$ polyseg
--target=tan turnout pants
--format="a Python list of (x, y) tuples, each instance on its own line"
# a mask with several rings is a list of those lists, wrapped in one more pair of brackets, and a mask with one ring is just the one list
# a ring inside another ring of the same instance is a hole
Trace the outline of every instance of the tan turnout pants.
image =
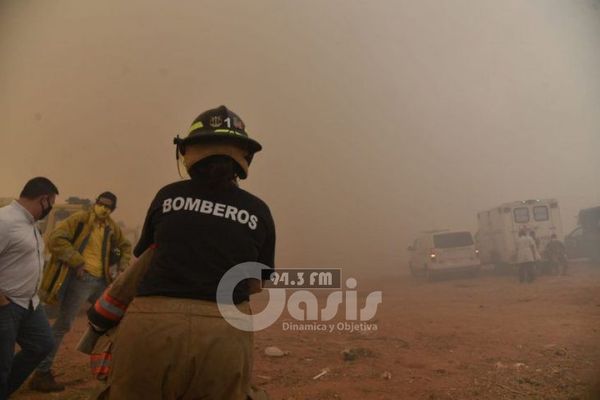
[[(198, 300), (157, 297), (138, 297), (133, 300), (119, 326), (112, 350), (112, 367), (106, 387), (97, 398), (116, 400), (176, 400), (206, 399), (211, 400), (246, 400), (249, 391), (252, 364), (253, 334), (233, 327), (222, 317), (216, 303)], [(248, 302), (237, 305), (243, 313), (251, 314)]]

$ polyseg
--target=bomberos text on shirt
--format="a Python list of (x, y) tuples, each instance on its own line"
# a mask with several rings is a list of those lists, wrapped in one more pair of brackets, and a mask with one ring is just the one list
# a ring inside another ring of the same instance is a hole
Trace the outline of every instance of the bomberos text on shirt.
[(246, 210), (229, 205), (212, 201), (189, 197), (177, 197), (173, 198), (167, 198), (162, 201), (162, 213), (164, 214), (176, 211), (192, 211), (232, 220), (241, 224), (246, 225), (252, 230), (256, 230), (258, 219), (256, 215), (251, 214)]

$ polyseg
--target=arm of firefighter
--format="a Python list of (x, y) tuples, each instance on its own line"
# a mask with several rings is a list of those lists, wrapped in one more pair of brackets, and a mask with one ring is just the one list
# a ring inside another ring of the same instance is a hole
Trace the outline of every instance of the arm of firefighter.
[(145, 275), (150, 265), (153, 256), (154, 248), (152, 247), (147, 250), (121, 274), (116, 278), (107, 291), (111, 297), (115, 298), (122, 303), (128, 304), (132, 301), (136, 294), (137, 288), (144, 275)]
[(48, 247), (53, 256), (54, 256), (59, 260), (64, 262), (69, 266), (73, 268), (79, 267), (85, 263), (83, 256), (75, 248), (72, 242), (80, 219), (78, 214), (75, 214), (61, 222), (51, 233), (48, 239)]
[(87, 313), (90, 326), (97, 332), (101, 334), (118, 325), (124, 315), (128, 305), (111, 296), (107, 288), (97, 300), (93, 306), (89, 308)]
[(115, 246), (119, 249), (121, 254), (118, 269), (121, 272), (125, 270), (128, 266), (131, 259), (132, 253), (132, 245), (127, 238), (123, 235), (122, 231), (119, 226), (115, 224), (114, 231), (114, 238)]
[(101, 332), (106, 331), (118, 325), (128, 306), (135, 296), (137, 287), (140, 281), (149, 267), (153, 252), (153, 247), (143, 253), (134, 263), (121, 274), (116, 279), (104, 292), (102, 295), (88, 311), (88, 319), (97, 331)]
[[(274, 263), (275, 253), (276, 234), (275, 225), (272, 216), (269, 212), (265, 221), (264, 221), (267, 233), (264, 242), (261, 247), (258, 259), (258, 261), (268, 267), (270, 267), (262, 271), (262, 280), (265, 281), (270, 279), (270, 275), (275, 268), (275, 261)], [(262, 291), (262, 284), (261, 280), (253, 279), (249, 279), (248, 282), (249, 294), (254, 294)]]

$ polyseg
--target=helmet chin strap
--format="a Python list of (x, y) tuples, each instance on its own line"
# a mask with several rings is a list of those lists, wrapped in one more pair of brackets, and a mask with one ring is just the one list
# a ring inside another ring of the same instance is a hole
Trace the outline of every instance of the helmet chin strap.
[(179, 153), (178, 149), (176, 149), (176, 161), (177, 171), (180, 178), (183, 179), (180, 168)]
[(178, 134), (174, 139), (173, 141), (176, 146), (176, 159), (177, 171), (180, 178), (181, 179), (186, 179), (184, 175), (181, 172), (180, 164), (181, 164), (180, 160), (180, 156), (182, 155), (181, 151), (183, 147), (181, 144), (181, 140)]

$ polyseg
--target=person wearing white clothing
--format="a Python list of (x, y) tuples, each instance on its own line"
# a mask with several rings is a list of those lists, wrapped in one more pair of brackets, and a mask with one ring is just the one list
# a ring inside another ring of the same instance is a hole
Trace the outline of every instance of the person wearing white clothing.
[(527, 234), (525, 230), (520, 230), (516, 245), (516, 261), (519, 267), (519, 281), (522, 283), (526, 282), (531, 283), (535, 279), (534, 273), (535, 261), (536, 263), (538, 253), (536, 248), (536, 244), (533, 238)]
[[(0, 400), (5, 400), (22, 384), (36, 367), (53, 348), (54, 342), (46, 315), (37, 294), (40, 283), (44, 261), (44, 243), (36, 222), (46, 217), (52, 208), (59, 190), (48, 178), (38, 177), (30, 180), (24, 187), (18, 200), (13, 201), (10, 205), (0, 208)], [(16, 342), (20, 345), (21, 350), (15, 354)]]

